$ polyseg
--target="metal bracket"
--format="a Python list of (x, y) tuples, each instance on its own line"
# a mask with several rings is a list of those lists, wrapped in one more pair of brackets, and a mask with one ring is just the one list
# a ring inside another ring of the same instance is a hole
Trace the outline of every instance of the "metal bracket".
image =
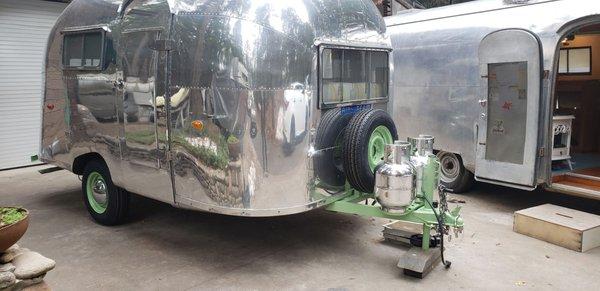
[[(344, 195), (335, 197), (333, 201), (327, 201), (326, 210), (336, 212), (361, 215), (361, 216), (385, 218), (412, 222), (417, 223), (422, 223), (426, 228), (434, 226), (438, 223), (433, 209), (424, 204), (422, 201), (416, 202), (407, 207), (404, 213), (392, 213), (384, 211), (380, 207), (361, 204), (359, 202), (374, 197), (370, 194), (361, 193), (354, 190), (350, 190)], [(462, 219), (459, 215), (460, 208), (442, 214), (444, 217), (444, 224), (447, 226), (461, 228), (465, 225)]]
[(441, 254), (438, 250), (432, 249), (424, 250), (420, 248), (416, 247), (412, 247), (400, 258), (398, 264), (397, 263), (398, 268), (402, 269), (404, 274), (413, 277), (417, 278), (422, 279), (428, 275), (441, 261)]
[(47, 168), (39, 170), (37, 171), (41, 174), (46, 174), (54, 172), (63, 170), (63, 168), (57, 167), (50, 167), (52, 168)]

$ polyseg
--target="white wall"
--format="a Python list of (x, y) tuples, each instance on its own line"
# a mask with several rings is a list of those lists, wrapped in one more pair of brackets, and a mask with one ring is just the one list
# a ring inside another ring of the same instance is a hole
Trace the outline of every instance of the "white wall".
[(0, 0), (0, 169), (23, 166), (31, 164), (30, 156), (38, 154), (41, 127), (42, 79), (43, 62), (48, 35), (56, 20), (67, 4), (37, 0)]

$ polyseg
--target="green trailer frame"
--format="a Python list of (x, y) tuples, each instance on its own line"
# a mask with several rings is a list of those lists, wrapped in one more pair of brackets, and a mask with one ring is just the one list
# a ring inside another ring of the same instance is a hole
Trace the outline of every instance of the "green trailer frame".
[[(399, 213), (385, 211), (381, 207), (364, 203), (369, 199), (375, 199), (374, 194), (360, 192), (352, 188), (347, 184), (341, 194), (334, 195), (325, 199), (325, 209), (330, 211), (342, 213), (353, 214), (368, 217), (376, 217), (422, 224), (423, 228), (422, 250), (429, 250), (430, 246), (431, 230), (442, 222), (444, 228), (453, 228), (460, 231), (464, 226), (464, 222), (460, 215), (461, 206), (458, 206), (450, 211), (447, 207), (433, 206), (434, 191), (438, 190), (439, 178), (438, 174), (440, 165), (439, 160), (435, 155), (429, 157), (428, 164), (424, 170), (423, 182), (423, 186), (416, 195), (415, 199), (403, 212)], [(313, 189), (313, 193), (315, 193), (316, 188), (320, 188), (318, 182)], [(446, 200), (439, 204), (446, 205)], [(440, 192), (445, 192), (444, 189), (439, 189)]]
[[(333, 201), (329, 202), (325, 209), (329, 211), (341, 213), (354, 214), (367, 217), (376, 217), (402, 221), (423, 224), (423, 238), (422, 249), (427, 250), (430, 248), (430, 236), (431, 230), (439, 224), (436, 215), (441, 216), (439, 212), (432, 208), (422, 199), (415, 200), (411, 205), (407, 207), (405, 212), (401, 213), (391, 213), (383, 210), (377, 206), (361, 203), (369, 199), (375, 199), (373, 194), (362, 193), (352, 189), (349, 189), (343, 194), (332, 197)], [(464, 228), (464, 223), (459, 214), (461, 207), (459, 206), (449, 212), (443, 212), (443, 218), (444, 226), (460, 229)]]

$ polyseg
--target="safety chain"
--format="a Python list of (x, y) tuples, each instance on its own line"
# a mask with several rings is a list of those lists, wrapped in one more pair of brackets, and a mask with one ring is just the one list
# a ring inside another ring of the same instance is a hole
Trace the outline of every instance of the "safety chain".
[(438, 190), (439, 190), (440, 204), (439, 202), (440, 208), (440, 210), (441, 214), (445, 213), (450, 210), (449, 209), (447, 201), (447, 190), (445, 186), (443, 185), (439, 185)]

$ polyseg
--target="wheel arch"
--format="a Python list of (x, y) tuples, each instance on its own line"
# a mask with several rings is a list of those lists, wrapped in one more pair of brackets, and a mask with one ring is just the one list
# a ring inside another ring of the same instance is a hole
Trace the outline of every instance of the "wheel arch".
[(76, 157), (73, 162), (72, 167), (72, 172), (79, 175), (83, 174), (84, 169), (87, 163), (93, 160), (97, 160), (101, 161), (106, 164), (107, 164), (105, 160), (99, 153), (95, 152), (91, 152), (89, 153), (83, 154)]

